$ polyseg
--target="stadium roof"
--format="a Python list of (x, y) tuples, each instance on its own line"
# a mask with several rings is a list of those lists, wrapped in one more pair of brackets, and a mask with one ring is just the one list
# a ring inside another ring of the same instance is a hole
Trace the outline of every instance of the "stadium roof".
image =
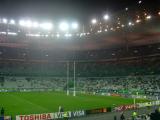
[[(25, 1), (17, 0), (0, 0), (0, 6), (1, 22), (4, 24), (15, 24), (16, 19), (16, 26), (18, 21), (21, 26), (28, 27), (30, 31), (30, 26), (37, 27), (38, 23), (34, 21), (39, 20), (51, 21), (53, 22), (42, 22), (40, 25), (41, 28), (49, 30), (53, 28), (54, 34), (53, 36), (58, 38), (61, 36), (55, 29), (55, 23), (59, 23), (57, 28), (64, 32), (64, 37), (71, 37), (71, 41), (55, 41), (54, 44), (49, 44), (54, 41), (45, 40), (45, 41), (41, 40), (41, 44), (46, 43), (40, 47), (46, 47), (47, 44), (47, 48), (58, 48), (84, 50), (91, 49), (95, 49), (106, 48), (116, 46), (124, 46), (128, 42), (127, 44), (132, 45), (141, 45), (146, 44), (159, 43), (160, 33), (158, 26), (160, 24), (159, 21), (160, 16), (159, 11), (160, 5), (159, 0), (150, 1), (148, 0), (133, 0), (135, 1), (127, 0), (66, 0), (37, 0), (33, 1), (29, 0)], [(81, 41), (77, 38), (72, 37), (72, 32), (71, 34), (66, 32), (70, 27), (76, 28), (83, 24), (77, 36), (87, 36), (81, 38)], [(0, 34), (16, 35), (18, 33), (0, 31)], [(39, 34), (32, 34), (29, 30), (29, 34), (26, 34), (26, 36), (33, 36), (35, 35), (39, 37)], [(110, 26), (106, 25), (107, 21), (113, 22)], [(89, 35), (92, 30), (95, 30), (93, 35)], [(68, 25), (65, 20), (69, 20), (70, 24)], [(43, 36), (48, 38), (48, 33)], [(4, 43), (5, 45), (9, 45), (9, 43)], [(121, 29), (125, 26), (128, 26), (123, 29)], [(32, 42), (36, 41), (30, 41), (26, 43)], [(141, 19), (142, 15), (143, 19)], [(140, 13), (140, 20), (139, 18)], [(82, 40), (85, 39), (85, 41)]]
[(106, 11), (110, 13), (114, 13), (116, 12), (125, 10), (127, 8), (128, 10), (140, 8), (148, 8), (153, 10), (157, 8), (160, 8), (160, 1), (158, 0), (109, 0), (1, 0), (0, 3), (0, 14), (3, 16), (9, 16), (14, 18), (17, 17), (29, 17), (37, 19), (57, 19), (55, 20), (64, 19), (74, 19), (82, 21), (84, 20), (85, 21), (90, 20), (90, 17), (97, 16), (101, 16), (101, 13), (105, 13)]

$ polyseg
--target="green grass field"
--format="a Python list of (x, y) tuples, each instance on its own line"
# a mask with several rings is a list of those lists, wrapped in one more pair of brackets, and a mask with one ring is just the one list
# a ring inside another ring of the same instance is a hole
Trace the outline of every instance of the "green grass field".
[[(58, 110), (59, 105), (63, 106), (65, 111), (72, 110), (86, 109), (97, 108), (113, 106), (113, 104), (118, 105), (127, 104), (131, 104), (133, 103), (133, 99), (129, 99), (120, 97), (114, 97), (108, 96), (110, 97), (105, 96), (85, 95), (79, 94), (75, 97), (71, 96), (68, 96), (63, 93), (57, 92), (33, 92), (25, 93), (19, 92), (15, 92), (13, 93), (0, 93), (0, 107), (4, 107), (6, 116), (7, 115), (13, 115), (11, 116), (26, 114), (42, 113), (53, 112), (57, 112)], [(146, 100), (135, 100), (138, 102), (144, 102), (148, 100)]]

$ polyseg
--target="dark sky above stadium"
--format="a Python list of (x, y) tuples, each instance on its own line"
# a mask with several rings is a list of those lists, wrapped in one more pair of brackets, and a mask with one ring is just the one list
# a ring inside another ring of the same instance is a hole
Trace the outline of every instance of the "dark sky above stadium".
[[(54, 20), (65, 19), (85, 20), (89, 19), (94, 16), (101, 15), (106, 12), (113, 13), (123, 10), (127, 7), (129, 8), (132, 7), (138, 7), (137, 4), (139, 0), (0, 0), (0, 14), (1, 16), (17, 18), (26, 17), (45, 20), (46, 19), (56, 19)], [(142, 4), (144, 4), (151, 8), (154, 8), (155, 6), (160, 8), (160, 0), (142, 0)]]

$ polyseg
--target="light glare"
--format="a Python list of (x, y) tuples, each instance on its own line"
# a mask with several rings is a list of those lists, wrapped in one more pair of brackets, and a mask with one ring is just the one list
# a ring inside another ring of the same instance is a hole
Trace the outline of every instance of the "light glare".
[(24, 20), (20, 20), (19, 23), (19, 25), (24, 26), (25, 25), (25, 21)]
[(151, 15), (149, 15), (145, 18), (147, 19), (151, 19)]
[(15, 24), (15, 22), (12, 18), (12, 20), (10, 20), (10, 24)]
[(39, 24), (37, 22), (33, 22), (33, 27), (37, 28), (38, 26), (39, 28)]
[(60, 34), (57, 33), (56, 36), (58, 39), (60, 36)]
[(137, 3), (141, 4), (143, 2), (141, 0)]
[(130, 26), (134, 24), (131, 22), (128, 23), (129, 27)]
[(68, 33), (67, 33), (66, 32), (65, 37), (71, 37), (73, 35)]
[(142, 21), (138, 19), (137, 18), (136, 23), (140, 23)]
[(32, 22), (29, 20), (27, 20), (25, 26), (28, 27), (32, 27)]
[(76, 23), (72, 23), (72, 27), (73, 29), (77, 29), (78, 28), (78, 24)]
[(97, 22), (97, 20), (96, 19), (92, 19), (91, 23), (92, 21), (92, 24), (96, 24)]
[(67, 31), (69, 28), (69, 27), (68, 23), (64, 22), (62, 22), (61, 24), (60, 22), (59, 29), (63, 31)]
[(14, 36), (18, 34), (13, 32), (12, 32), (8, 32), (8, 35), (13, 35)]
[(53, 27), (54, 26), (50, 23), (44, 23), (40, 25), (41, 28), (47, 30), (51, 30)]
[(106, 20), (110, 19), (109, 18), (109, 15), (107, 13), (106, 16), (105, 14), (103, 18)]
[(6, 23), (8, 22), (8, 20), (4, 18), (2, 19), (3, 23), (7, 24)]

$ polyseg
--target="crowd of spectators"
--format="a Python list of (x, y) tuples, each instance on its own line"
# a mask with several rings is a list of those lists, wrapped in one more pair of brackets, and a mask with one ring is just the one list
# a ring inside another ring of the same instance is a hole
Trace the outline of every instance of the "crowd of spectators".
[[(103, 77), (76, 77), (76, 91), (78, 91), (86, 93), (101, 94), (105, 94), (107, 95), (108, 93), (112, 94), (117, 93), (115, 94), (138, 95), (136, 94), (143, 95), (155, 96), (159, 97), (160, 91), (160, 76), (156, 76), (155, 75), (151, 76), (131, 76)], [(43, 90), (55, 90), (62, 91), (66, 90), (67, 86), (67, 78), (65, 77), (11, 77), (5, 76), (7, 77), (1, 77), (0, 83), (0, 87), (1, 91), (6, 90), (12, 91), (17, 90), (27, 91), (36, 90), (38, 91)], [(73, 77), (69, 77), (68, 86), (69, 89), (73, 89)]]
[[(160, 69), (159, 65), (160, 65), (158, 61), (148, 61), (148, 63), (141, 64), (139, 63), (117, 63), (97, 62), (76, 62), (75, 64), (76, 72), (76, 76), (81, 77), (99, 77), (120, 76), (139, 75), (156, 75), (160, 73)], [(65, 77), (67, 72), (67, 69), (69, 69), (69, 73), (72, 77), (74, 73), (74, 69), (73, 62), (70, 62), (68, 68), (67, 67), (67, 62), (54, 62), (52, 63), (0, 63), (0, 74), (4, 76), (4, 75), (9, 76), (44, 76), (49, 77), (47, 76), (58, 77)]]

